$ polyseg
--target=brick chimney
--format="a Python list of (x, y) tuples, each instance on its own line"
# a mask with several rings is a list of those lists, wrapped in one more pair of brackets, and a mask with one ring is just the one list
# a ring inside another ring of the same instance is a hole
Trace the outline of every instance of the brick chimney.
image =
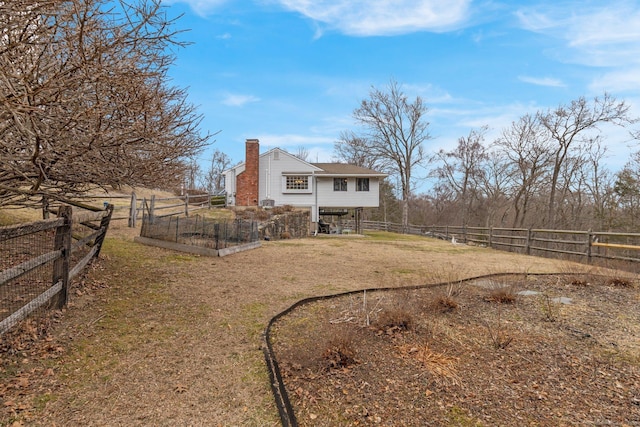
[(245, 157), (245, 170), (236, 177), (236, 206), (258, 206), (259, 190), (259, 139), (247, 139), (245, 145), (246, 152)]

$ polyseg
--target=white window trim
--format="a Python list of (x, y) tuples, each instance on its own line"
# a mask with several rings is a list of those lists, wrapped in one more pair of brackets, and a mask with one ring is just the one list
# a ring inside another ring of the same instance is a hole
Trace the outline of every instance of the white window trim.
[[(313, 192), (311, 175), (307, 174), (299, 174), (282, 174), (282, 193), (291, 194), (310, 194)], [(299, 177), (307, 178), (308, 188), (304, 189), (287, 189), (287, 177), (295, 177)]]

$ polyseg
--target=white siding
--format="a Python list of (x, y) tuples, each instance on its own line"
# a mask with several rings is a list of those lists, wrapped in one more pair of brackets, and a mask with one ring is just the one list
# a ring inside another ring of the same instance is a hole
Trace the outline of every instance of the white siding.
[[(312, 174), (319, 169), (283, 151), (273, 150), (260, 157), (259, 197), (261, 201), (265, 199), (270, 199), (274, 200), (276, 206), (288, 205), (295, 206), (302, 206), (306, 207), (315, 205), (315, 199)], [(287, 174), (309, 175), (309, 188), (308, 192), (287, 193), (285, 183), (283, 176)]]
[(231, 205), (235, 205), (236, 181), (236, 176), (245, 170), (245, 165), (241, 164), (230, 169), (224, 172), (225, 178), (224, 177), (225, 186), (225, 190), (227, 197), (227, 204)]
[[(317, 221), (317, 214), (318, 208), (342, 208), (379, 207), (379, 177), (369, 177), (369, 191), (356, 191), (356, 177), (347, 177), (347, 191), (334, 191), (334, 176), (329, 177), (315, 174), (324, 172), (317, 167), (279, 149), (274, 149), (259, 156), (259, 202), (269, 199), (273, 200), (275, 206), (290, 205), (296, 207), (310, 207), (312, 212), (312, 221)], [(240, 172), (244, 171), (245, 165), (241, 164), (225, 172), (225, 186), (229, 204), (235, 204), (235, 178)], [(309, 190), (286, 191), (286, 175), (295, 175), (308, 176)]]
[(379, 178), (369, 178), (369, 191), (356, 191), (356, 177), (347, 177), (347, 191), (334, 191), (333, 181), (333, 177), (329, 178), (317, 177), (317, 203), (319, 207), (340, 207), (344, 208), (357, 207), (378, 207), (379, 203)]

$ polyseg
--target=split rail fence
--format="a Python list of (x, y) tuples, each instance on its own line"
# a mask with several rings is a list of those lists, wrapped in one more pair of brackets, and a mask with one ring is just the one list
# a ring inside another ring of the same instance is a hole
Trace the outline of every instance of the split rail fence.
[[(188, 216), (192, 213), (202, 209), (208, 209), (226, 206), (226, 195), (202, 193), (204, 194), (187, 194), (182, 196), (164, 197), (163, 198), (152, 195), (149, 199), (145, 198), (140, 199), (133, 191), (130, 196), (122, 195), (90, 195), (76, 196), (74, 199), (84, 200), (95, 203), (95, 202), (102, 203), (105, 208), (109, 203), (113, 205), (114, 212), (111, 221), (123, 220), (127, 220), (129, 227), (135, 228), (139, 219), (142, 217), (145, 204), (151, 207), (152, 215), (165, 216), (180, 214)], [(50, 210), (57, 208), (59, 205), (51, 204), (45, 197), (42, 202), (43, 217), (48, 218)]]
[[(455, 242), (471, 244), (530, 255), (550, 257), (559, 256), (576, 261), (590, 263), (617, 262), (621, 264), (621, 268), (629, 269), (630, 265), (634, 271), (640, 263), (640, 233), (587, 231), (522, 228), (505, 228), (450, 226), (422, 226), (410, 225), (405, 233), (440, 238)], [(364, 229), (381, 230), (402, 233), (404, 228), (399, 224), (385, 222), (363, 221)]]
[(60, 206), (57, 211), (57, 217), (19, 225), (0, 227), (0, 317), (0, 336), (5, 333), (26, 318), (53, 308), (61, 308), (68, 303), (68, 290), (71, 280), (80, 274), (87, 265), (99, 255), (113, 212), (113, 205), (107, 205), (106, 208), (74, 215), (70, 206)]

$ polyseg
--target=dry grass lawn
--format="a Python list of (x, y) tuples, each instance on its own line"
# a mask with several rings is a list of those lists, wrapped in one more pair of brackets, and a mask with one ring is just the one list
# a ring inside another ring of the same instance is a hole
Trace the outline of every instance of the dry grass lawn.
[(222, 258), (192, 256), (132, 242), (137, 231), (125, 228), (122, 221), (111, 228), (101, 258), (81, 282), (74, 284), (69, 307), (50, 322), (45, 338), (32, 342), (28, 336), (11, 336), (14, 351), (1, 354), (1, 425), (70, 426), (276, 426), (280, 423), (271, 391), (261, 348), (263, 330), (271, 318), (302, 298), (374, 287), (398, 287), (457, 280), (461, 278), (499, 272), (529, 273), (579, 271), (587, 267), (560, 261), (517, 255), (430, 239), (382, 233), (367, 236), (321, 237), (263, 243), (261, 248)]

